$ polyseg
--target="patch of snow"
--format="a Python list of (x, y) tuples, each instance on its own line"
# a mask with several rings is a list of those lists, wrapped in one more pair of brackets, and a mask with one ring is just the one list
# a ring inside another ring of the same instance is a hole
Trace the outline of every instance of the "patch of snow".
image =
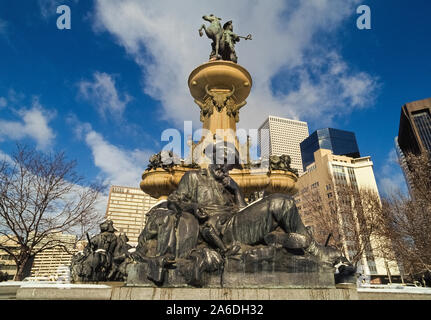
[(416, 287), (406, 286), (400, 284), (398, 285), (394, 284), (392, 285), (362, 285), (357, 288), (358, 292), (370, 292), (393, 293), (403, 293), (424, 294), (430, 294), (431, 296), (431, 288)]
[(111, 287), (107, 285), (91, 284), (76, 284), (64, 283), (52, 282), (38, 283), (32, 282), (34, 283), (23, 283), (20, 288), (46, 288), (67, 289), (104, 289), (111, 288)]

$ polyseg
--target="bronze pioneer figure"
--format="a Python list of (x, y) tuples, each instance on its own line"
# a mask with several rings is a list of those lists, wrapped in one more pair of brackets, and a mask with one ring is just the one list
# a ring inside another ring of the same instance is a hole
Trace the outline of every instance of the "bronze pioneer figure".
[[(267, 196), (248, 206), (239, 187), (229, 175), (229, 171), (235, 166), (239, 166), (239, 155), (235, 147), (223, 143), (214, 146), (213, 163), (208, 168), (187, 172), (182, 178), (176, 190), (169, 196), (167, 201), (161, 203), (152, 209), (148, 214), (147, 224), (140, 237), (136, 252), (130, 256), (135, 263), (144, 263), (148, 279), (159, 285), (165, 284), (166, 272), (172, 268), (177, 268), (189, 285), (202, 285), (202, 277), (204, 273), (220, 271), (227, 259), (238, 259), (242, 261), (238, 267), (252, 266), (265, 261), (275, 262), (276, 256), (275, 251), (285, 250), (291, 254), (308, 255), (313, 263), (323, 264), (328, 266), (343, 265), (342, 271), (351, 274), (354, 269), (337, 249), (320, 245), (314, 239), (312, 235), (302, 222), (293, 198), (287, 195), (275, 194)], [(235, 154), (235, 164), (228, 163), (229, 153)], [(286, 263), (282, 260), (277, 263)]]

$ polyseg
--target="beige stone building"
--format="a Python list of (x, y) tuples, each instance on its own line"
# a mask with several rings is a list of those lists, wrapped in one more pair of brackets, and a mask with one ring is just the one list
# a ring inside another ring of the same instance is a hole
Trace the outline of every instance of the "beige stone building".
[[(61, 241), (62, 245), (68, 249), (66, 250), (59, 247), (47, 249), (37, 254), (34, 258), (29, 276), (34, 277), (46, 277), (54, 279), (60, 274), (64, 275), (65, 271), (70, 265), (73, 254), (77, 251), (75, 248), (77, 236), (59, 233), (55, 233), (51, 235), (36, 248), (36, 250), (42, 246), (49, 240)], [(5, 272), (9, 275), (9, 280), (13, 279), (16, 273), (16, 264), (12, 257), (4, 251), (0, 251), (0, 271)], [(8, 247), (18, 253), (19, 248), (15, 241), (7, 240), (6, 244)]]
[[(317, 238), (326, 237), (328, 232), (319, 226), (314, 217), (316, 212), (324, 212), (332, 214), (339, 214), (339, 210), (335, 209), (341, 200), (339, 198), (337, 194), (337, 186), (348, 185), (358, 189), (366, 189), (371, 190), (378, 194), (378, 190), (373, 170), (373, 163), (370, 157), (355, 158), (334, 155), (330, 150), (320, 149), (314, 153), (315, 162), (309, 165), (304, 173), (299, 179), (297, 185), (299, 191), (295, 198), (298, 209), (306, 226), (311, 226)], [(386, 277), (389, 271), (391, 276), (398, 276), (399, 272), (397, 264), (392, 261), (387, 261), (380, 257), (377, 251), (377, 243), (371, 239), (371, 248), (362, 255), (361, 264), (362, 271), (373, 278)], [(354, 253), (354, 247), (347, 238), (344, 244), (345, 253), (351, 257)], [(335, 222), (341, 219), (334, 219)]]
[(54, 237), (63, 243), (67, 250), (59, 247), (48, 249), (36, 255), (33, 264), (31, 271), (31, 277), (47, 277), (58, 276), (59, 274), (63, 274), (65, 269), (69, 268), (73, 254), (77, 251), (75, 246), (76, 246), (77, 237), (75, 235), (61, 234), (55, 234)]
[[(9, 278), (7, 279), (12, 280), (16, 273), (16, 266), (15, 262), (12, 257), (6, 252), (2, 250), (0, 250), (0, 272), (7, 273)], [(7, 248), (12, 250), (16, 250), (16, 244), (14, 241), (8, 240), (6, 236), (0, 236), (0, 243)]]
[(138, 188), (119, 186), (112, 186), (110, 190), (108, 204), (106, 214), (106, 218), (112, 220), (116, 229), (121, 233), (124, 233), (128, 236), (130, 245), (136, 245), (138, 240), (139, 235), (145, 226), (146, 218), (146, 214), (152, 206), (156, 204), (158, 200), (148, 195)]

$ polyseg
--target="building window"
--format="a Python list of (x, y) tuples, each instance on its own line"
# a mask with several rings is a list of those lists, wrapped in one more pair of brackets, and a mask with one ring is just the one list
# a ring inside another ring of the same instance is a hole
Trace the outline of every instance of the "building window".
[(413, 114), (412, 114), (415, 124), (418, 129), (419, 133), (419, 135), (424, 145), (428, 151), (431, 151), (431, 117), (427, 109), (423, 111), (420, 111)]
[(344, 171), (344, 167), (342, 166), (337, 165), (333, 165), (333, 167), (334, 173), (345, 174)]

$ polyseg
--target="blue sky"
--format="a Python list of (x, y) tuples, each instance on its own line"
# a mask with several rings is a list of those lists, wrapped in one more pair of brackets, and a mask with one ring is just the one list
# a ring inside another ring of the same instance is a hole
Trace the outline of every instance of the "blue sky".
[[(203, 22), (201, 15), (212, 13), (234, 22), (235, 31), (240, 34), (253, 34), (253, 41), (242, 41), (237, 45), (238, 61), (252, 73), (254, 85), (246, 107), (241, 110), (239, 128), (257, 128), (267, 115), (295, 118), (309, 123), (310, 132), (328, 126), (355, 132), (362, 155), (372, 157), (379, 190), (384, 192), (392, 186), (404, 186), (402, 174), (395, 161), (394, 142), (398, 129), (401, 106), (407, 102), (431, 97), (430, 29), (429, 18), (431, 2), (424, 0), (361, 1), (353, 0), (263, 0), (213, 1), (77, 0), (0, 0), (0, 151), (2, 155), (9, 155), (17, 141), (34, 145), (43, 152), (64, 150), (69, 158), (78, 160), (78, 171), (90, 179), (100, 179), (106, 183), (136, 186), (151, 154), (159, 151), (166, 143), (159, 138), (166, 128), (183, 129), (183, 121), (193, 121), (193, 129), (200, 129), (199, 112), (188, 92), (187, 77), (194, 68), (208, 59), (210, 42), (207, 38), (199, 38), (197, 30)], [(362, 4), (370, 5), (372, 12), (372, 30), (357, 30), (356, 25), (356, 8)], [(71, 7), (72, 30), (58, 30), (56, 8), (63, 3)]]

